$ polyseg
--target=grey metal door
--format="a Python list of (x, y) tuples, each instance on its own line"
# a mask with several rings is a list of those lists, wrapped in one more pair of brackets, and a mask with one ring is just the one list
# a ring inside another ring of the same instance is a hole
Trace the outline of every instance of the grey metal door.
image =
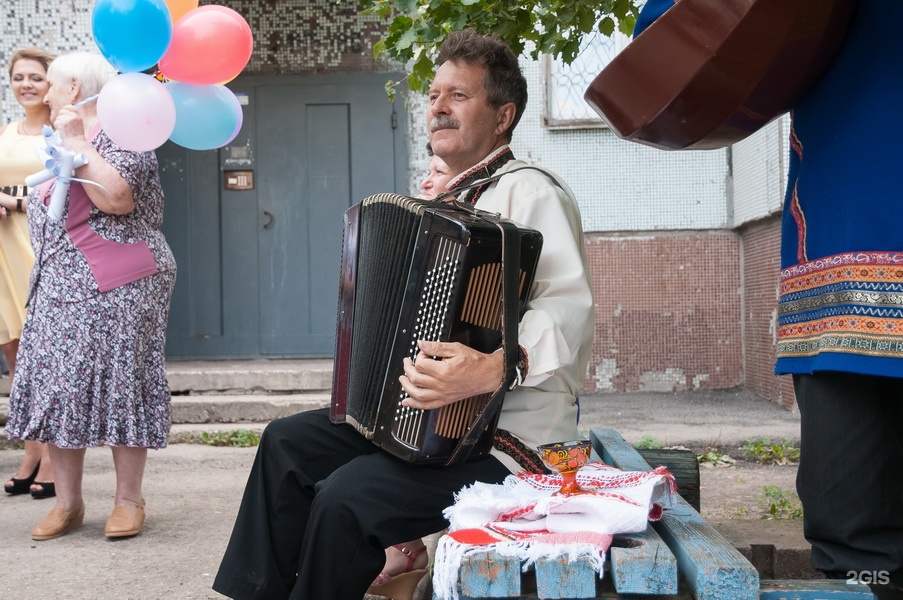
[(383, 87), (387, 74), (239, 79), (229, 85), (245, 102), (243, 130), (227, 147), (217, 151), (193, 152), (169, 144), (158, 151), (167, 200), (165, 230), (180, 267), (171, 312), (167, 350), (169, 358), (329, 357), (333, 351), (339, 263), (342, 243), (342, 212), (352, 204), (376, 192), (405, 191), (407, 157), (402, 119), (396, 116), (396, 106), (387, 100)]

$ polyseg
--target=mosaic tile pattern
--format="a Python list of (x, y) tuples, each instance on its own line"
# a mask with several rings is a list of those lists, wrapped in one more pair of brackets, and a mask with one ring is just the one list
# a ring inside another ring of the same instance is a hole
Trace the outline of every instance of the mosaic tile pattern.
[(620, 235), (590, 234), (586, 241), (596, 308), (596, 334), (585, 387), (589, 392), (678, 391), (731, 388), (743, 384), (743, 342), (741, 326), (739, 235), (728, 232), (676, 233), (664, 235)]
[(780, 266), (780, 237), (781, 219), (779, 214), (749, 227), (741, 232), (744, 264), (743, 281), (745, 368), (745, 385), (752, 391), (789, 409), (794, 407), (794, 395), (791, 376), (774, 376), (777, 317), (777, 301), (779, 294)]
[[(389, 71), (389, 64), (374, 61), (373, 46), (383, 28), (378, 17), (359, 15), (356, 2), (285, 0), (203, 0), (200, 4), (217, 4), (234, 9), (244, 17), (254, 32), (254, 52), (244, 72), (248, 74), (292, 74), (331, 71)], [(0, 50), (5, 65), (12, 51), (23, 45), (37, 45), (57, 53), (75, 50), (97, 51), (91, 32), (91, 12), (94, 2), (87, 0), (5, 0), (0, 27)], [(21, 112), (5, 85), (1, 96), (3, 121), (19, 117)]]
[(4, 85), (0, 87), (0, 106), (2, 110), (2, 123), (23, 117), (22, 109), (15, 100), (8, 85), (8, 61), (13, 51), (24, 46), (38, 46), (56, 54), (78, 50), (96, 50), (91, 33), (91, 10), (94, 3), (83, 0), (4, 0), (0, 15), (0, 56), (2, 60)]
[(522, 67), (529, 83), (530, 97), (526, 111), (514, 135), (513, 149), (517, 156), (558, 173), (565, 178), (574, 191), (580, 204), (585, 231), (601, 232), (695, 229), (714, 229), (727, 227), (726, 185), (728, 173), (727, 153), (723, 150), (674, 152), (661, 151), (620, 139), (608, 129), (551, 130), (542, 126), (542, 62), (523, 60)]
[(248, 22), (255, 36), (255, 50), (244, 73), (251, 74), (290, 74), (331, 70), (354, 71), (387, 70), (388, 63), (377, 63), (373, 58), (373, 45), (385, 28), (378, 17), (358, 14), (358, 3), (351, 1), (258, 0), (234, 0), (211, 2), (205, 0), (200, 4), (218, 4), (228, 6), (241, 14)]

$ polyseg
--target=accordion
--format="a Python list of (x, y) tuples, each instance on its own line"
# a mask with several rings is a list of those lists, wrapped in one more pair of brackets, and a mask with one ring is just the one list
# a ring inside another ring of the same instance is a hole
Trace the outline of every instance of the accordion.
[[(433, 410), (414, 409), (400, 404), (407, 396), (398, 379), (403, 373), (403, 358), (417, 356), (419, 340), (458, 342), (482, 352), (494, 352), (502, 345), (504, 316), (501, 307), (518, 312), (513, 321), (516, 325), (527, 303), (542, 245), (541, 233), (469, 207), (421, 200), (395, 194), (377, 194), (349, 208), (344, 215), (344, 235), (330, 419), (336, 423), (348, 423), (381, 448), (409, 462), (421, 464), (449, 464), (489, 453), (501, 402), (488, 420), (481, 414), (494, 394), (477, 395)], [(503, 260), (503, 244), (517, 243), (516, 264)], [(455, 450), (466, 431), (473, 446), (461, 457)], [(508, 271), (510, 303), (502, 301), (504, 269)], [(481, 432), (469, 432), (478, 419), (486, 424)], [(515, 232), (505, 243), (502, 225)]]

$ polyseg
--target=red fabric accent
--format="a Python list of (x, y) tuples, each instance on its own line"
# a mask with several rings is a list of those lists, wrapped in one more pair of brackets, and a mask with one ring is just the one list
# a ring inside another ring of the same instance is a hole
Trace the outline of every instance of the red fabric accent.
[[(806, 225), (805, 216), (799, 201), (797, 185), (795, 183), (791, 194), (790, 211), (791, 215), (796, 225), (798, 238), (797, 249), (797, 259), (800, 263), (808, 261), (806, 249)], [(801, 163), (803, 156), (803, 145), (791, 123), (791, 128), (790, 141), (791, 149), (798, 157)]]
[(66, 221), (66, 228), (73, 243), (84, 256), (100, 291), (105, 292), (138, 280), (158, 272), (155, 260), (146, 242), (142, 240), (132, 243), (121, 243), (101, 237), (90, 227), (88, 220), (92, 204), (81, 183), (74, 181), (70, 183), (68, 215)]

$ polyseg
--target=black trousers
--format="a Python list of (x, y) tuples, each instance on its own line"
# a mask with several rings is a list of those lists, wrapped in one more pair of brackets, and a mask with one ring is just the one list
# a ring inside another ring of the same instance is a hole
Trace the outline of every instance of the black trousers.
[(434, 533), (448, 526), (441, 511), (453, 503), (455, 493), (476, 481), (499, 483), (511, 472), (493, 456), (450, 467), (414, 466), (379, 449), (350, 426), (331, 424), (326, 409), (301, 413), (270, 423), (262, 436), (229, 543), (212, 588), (230, 598), (264, 600), (360, 600), (385, 563), (385, 547)]
[(903, 379), (834, 372), (819, 372), (814, 374), (794, 376), (796, 398), (801, 414), (801, 458), (797, 478), (797, 490), (803, 504), (805, 537), (812, 544), (812, 561), (815, 568), (836, 577), (885, 577), (898, 584), (903, 583)]

